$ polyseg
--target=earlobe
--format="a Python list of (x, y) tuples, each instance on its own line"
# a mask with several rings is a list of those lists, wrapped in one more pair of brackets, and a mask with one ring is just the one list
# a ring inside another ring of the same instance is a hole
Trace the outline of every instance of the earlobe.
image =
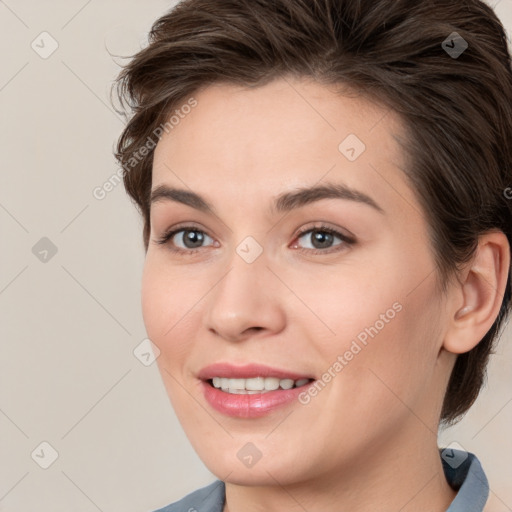
[(510, 269), (510, 247), (505, 233), (492, 231), (481, 236), (475, 255), (468, 267), (463, 271), (464, 279), (458, 284), (459, 290), (454, 294), (453, 307), (454, 312), (444, 339), (443, 348), (448, 351), (457, 354), (468, 352), (478, 344), (492, 326), (497, 317), (501, 306)]

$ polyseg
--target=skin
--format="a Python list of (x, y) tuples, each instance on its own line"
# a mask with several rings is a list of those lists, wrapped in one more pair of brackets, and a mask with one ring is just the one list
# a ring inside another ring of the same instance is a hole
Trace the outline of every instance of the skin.
[[(206, 198), (216, 210), (206, 213), (173, 201), (158, 201), (151, 207), (151, 234), (143, 272), (142, 309), (148, 335), (161, 352), (157, 362), (173, 407), (193, 447), (212, 473), (226, 482), (226, 511), (304, 511), (445, 511), (455, 496), (444, 477), (437, 445), (437, 432), (442, 398), (457, 354), (472, 349), (489, 329), (498, 313), (510, 259), (508, 244), (502, 232), (483, 236), (476, 256), (443, 295), (439, 290), (425, 217), (401, 170), (407, 164), (395, 137), (406, 133), (397, 115), (364, 98), (342, 94), (313, 81), (287, 78), (253, 89), (218, 83), (193, 94), (199, 104), (162, 138), (155, 149), (152, 188), (163, 184), (192, 190)], [(306, 406), (297, 402), (256, 419), (230, 418), (212, 409), (203, 396), (197, 374), (207, 364), (225, 360), (235, 364), (254, 362), (321, 377), (365, 327), (370, 327), (397, 301), (403, 308)], [(270, 214), (271, 198), (283, 192), (321, 182), (343, 183), (372, 197), (384, 211), (347, 199), (324, 199), (285, 214)], [(205, 234), (204, 242), (190, 254), (171, 252), (171, 247), (187, 250), (182, 231), (164, 246), (155, 241), (177, 223), (191, 223)], [(313, 227), (321, 221), (342, 233), (352, 232), (357, 241), (350, 246), (335, 236), (330, 247), (316, 249), (311, 233), (296, 237), (298, 229)], [(337, 148), (348, 134), (357, 134), (367, 149), (352, 163)], [(264, 252), (252, 263), (245, 262), (235, 250), (248, 235), (257, 240)], [(246, 443), (253, 443), (263, 455), (250, 469), (236, 455)]]

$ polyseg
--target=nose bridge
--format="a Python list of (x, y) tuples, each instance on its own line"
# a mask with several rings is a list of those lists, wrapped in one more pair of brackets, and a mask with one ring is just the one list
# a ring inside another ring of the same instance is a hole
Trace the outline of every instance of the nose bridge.
[(227, 339), (235, 340), (243, 337), (245, 331), (252, 328), (279, 330), (284, 322), (284, 314), (275, 283), (270, 282), (274, 277), (267, 267), (268, 260), (262, 246), (252, 237), (246, 237), (238, 245), (228, 259), (225, 273), (209, 295), (207, 310), (205, 317), (206, 327)]

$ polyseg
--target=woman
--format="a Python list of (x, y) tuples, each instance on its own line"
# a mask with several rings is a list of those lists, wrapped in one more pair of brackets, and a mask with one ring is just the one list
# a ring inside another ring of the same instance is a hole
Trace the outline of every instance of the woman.
[(118, 93), (134, 112), (119, 141), (116, 156), (123, 167), (125, 187), (143, 214), (146, 257), (142, 285), (143, 316), (148, 335), (159, 351), (158, 365), (173, 407), (194, 449), (219, 480), (161, 511), (323, 510), (469, 512), (487, 510), (488, 482), (476, 456), (456, 447), (437, 448), (438, 427), (458, 421), (478, 396), (490, 352), (511, 306), (510, 247), (512, 236), (512, 202), (507, 192), (512, 181), (512, 72), (504, 30), (493, 11), (481, 1), (319, 0), (185, 0), (153, 24), (149, 45), (133, 58), (119, 76)]

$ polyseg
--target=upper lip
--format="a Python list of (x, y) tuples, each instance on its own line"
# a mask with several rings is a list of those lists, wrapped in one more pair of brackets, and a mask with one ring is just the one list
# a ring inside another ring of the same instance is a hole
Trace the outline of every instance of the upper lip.
[(226, 362), (219, 362), (207, 366), (201, 369), (198, 374), (198, 378), (202, 380), (209, 380), (214, 377), (235, 378), (275, 377), (281, 379), (287, 379), (298, 380), (306, 378), (312, 378), (310, 375), (297, 373), (289, 370), (277, 368), (259, 364), (234, 365)]

